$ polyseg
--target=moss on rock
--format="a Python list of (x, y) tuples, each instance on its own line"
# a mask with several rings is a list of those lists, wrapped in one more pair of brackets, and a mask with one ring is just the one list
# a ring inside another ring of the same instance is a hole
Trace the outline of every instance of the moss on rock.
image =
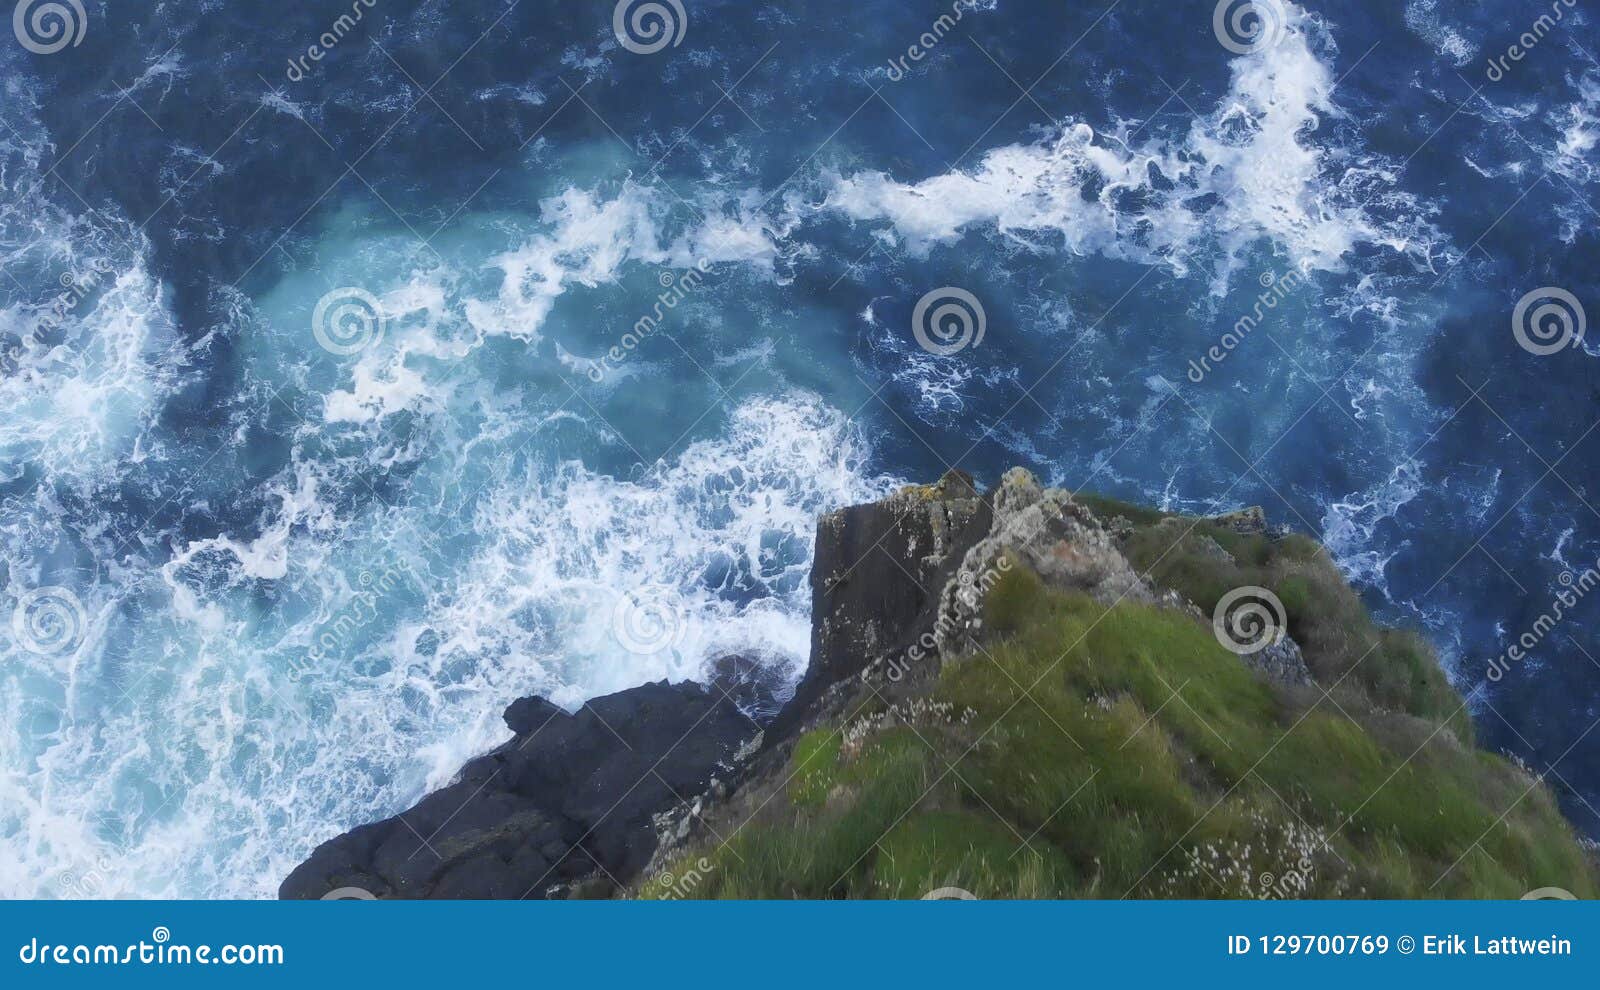
[[(1196, 606), (1105, 599), (1048, 582), (1031, 566), (1010, 567), (982, 602), (982, 632), (965, 655), (915, 683), (851, 685), (835, 715), (800, 735), (772, 774), (747, 786), (745, 800), (710, 816), (708, 831), (668, 860), (706, 867), (692, 896), (757, 898), (918, 897), (949, 886), (986, 898), (1516, 897), (1552, 885), (1586, 898), (1597, 894), (1595, 864), (1541, 780), (1504, 758), (1474, 749), (1465, 708), (1420, 637), (1377, 626), (1319, 544), (1217, 520), (1182, 519), (1101, 500), (1079, 499), (1105, 520), (1131, 565), (1156, 588), (1169, 589)], [(1283, 684), (1264, 678), (1220, 645), (1209, 624), (1210, 611), (1228, 590), (1258, 584), (1280, 597), (1315, 684)], [(639, 896), (661, 896), (659, 885), (643, 884)]]

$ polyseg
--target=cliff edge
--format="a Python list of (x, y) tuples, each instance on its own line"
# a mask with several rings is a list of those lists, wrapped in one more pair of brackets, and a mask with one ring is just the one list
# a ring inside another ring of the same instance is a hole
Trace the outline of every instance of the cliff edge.
[(528, 698), (506, 712), (515, 740), (468, 765), (454, 783), (404, 814), (327, 842), (282, 885), (281, 897), (321, 897), (350, 888), (379, 897), (1359, 897), (1515, 897), (1550, 886), (1587, 898), (1598, 889), (1591, 845), (1575, 835), (1542, 780), (1515, 763), (1474, 748), (1465, 707), (1420, 637), (1376, 625), (1318, 543), (1269, 527), (1259, 509), (1208, 519), (1180, 517), (1045, 487), (1018, 468), (985, 493), (961, 472), (819, 520), (815, 561), (811, 667), (782, 710), (752, 664), (723, 660), (711, 685), (648, 685), (591, 702), (574, 715)]

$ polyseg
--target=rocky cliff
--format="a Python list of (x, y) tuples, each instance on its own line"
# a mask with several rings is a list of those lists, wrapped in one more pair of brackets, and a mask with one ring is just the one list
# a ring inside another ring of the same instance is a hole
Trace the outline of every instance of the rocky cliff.
[(380, 897), (920, 897), (939, 890), (989, 897), (1517, 896), (1536, 887), (1594, 890), (1594, 865), (1540, 781), (1518, 766), (1473, 749), (1465, 709), (1418, 638), (1376, 626), (1316, 543), (1269, 529), (1259, 509), (1212, 519), (1182, 518), (1046, 488), (1018, 469), (984, 494), (962, 473), (820, 519), (815, 558), (812, 656), (808, 671), (782, 710), (752, 664), (721, 660), (711, 685), (649, 685), (593, 701), (571, 715), (537, 698), (518, 701), (505, 714), (516, 737), (406, 813), (326, 842), (282, 884), (281, 897), (315, 898), (351, 888)]

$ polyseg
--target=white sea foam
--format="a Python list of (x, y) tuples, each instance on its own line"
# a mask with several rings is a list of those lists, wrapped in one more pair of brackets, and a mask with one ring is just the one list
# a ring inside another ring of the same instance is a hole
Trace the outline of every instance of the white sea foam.
[(28, 110), (30, 95), (10, 79), (6, 95), (13, 122), (0, 140), (0, 257), (12, 279), (39, 287), (36, 295), (17, 296), (0, 310), (0, 461), (0, 476), (32, 463), (50, 481), (82, 489), (112, 480), (118, 461), (134, 455), (155, 405), (178, 384), (186, 359), (175, 337), (161, 286), (147, 268), (144, 242), (126, 224), (68, 213), (45, 194), (40, 165), (54, 148)]
[(1437, 238), (1412, 202), (1391, 192), (1387, 221), (1366, 208), (1371, 190), (1361, 174), (1378, 175), (1381, 164), (1337, 154), (1318, 144), (1320, 126), (1344, 115), (1333, 100), (1334, 75), (1323, 55), (1333, 44), (1320, 20), (1287, 3), (1282, 41), (1232, 61), (1230, 91), (1174, 145), (1152, 135), (1137, 144), (1126, 124), (1104, 134), (1080, 119), (1047, 141), (993, 148), (973, 167), (910, 183), (876, 171), (831, 177), (825, 208), (862, 221), (887, 220), (911, 253), (922, 255), (977, 228), (992, 228), (998, 236), (1029, 251), (1062, 250), (1167, 266), (1176, 276), (1210, 266), (1219, 247), (1224, 260), (1213, 282), (1213, 293), (1220, 296), (1245, 249), (1263, 238), (1278, 246), (1302, 270), (1342, 271), (1356, 246), (1373, 243), (1424, 260)]
[(1438, 54), (1447, 58), (1458, 68), (1472, 61), (1477, 55), (1478, 47), (1440, 17), (1438, 0), (1407, 0), (1404, 13), (1407, 27), (1434, 48)]
[(468, 301), (465, 312), (471, 325), (485, 334), (503, 334), (535, 342), (557, 299), (575, 285), (591, 287), (614, 281), (628, 262), (685, 270), (701, 263), (741, 263), (771, 272), (780, 252), (775, 234), (755, 211), (732, 214), (715, 209), (704, 214), (704, 220), (673, 237), (667, 234), (664, 214), (671, 206), (658, 191), (629, 182), (610, 200), (593, 191), (570, 188), (540, 203), (543, 230), (518, 247), (494, 257), (488, 264), (504, 273), (497, 298)]
[[(440, 524), (431, 504), (344, 517), (333, 507), (332, 464), (299, 461), (272, 482), (251, 532), (187, 541), (159, 568), (132, 562), (110, 582), (87, 575), (76, 589), (92, 622), (73, 655), (7, 665), (0, 686), (0, 849), (0, 894), (7, 896), (264, 896), (322, 838), (407, 805), (507, 734), (497, 714), (512, 699), (538, 691), (568, 705), (652, 679), (693, 677), (715, 656), (740, 652), (794, 677), (804, 662), (809, 642), (809, 567), (816, 516), (831, 507), (881, 497), (894, 485), (865, 471), (868, 450), (842, 414), (806, 393), (750, 400), (732, 411), (725, 429), (638, 477), (621, 480), (574, 463), (508, 461), (471, 518)], [(662, 590), (675, 604), (683, 634), (652, 654), (631, 653), (613, 630), (619, 595)]]
[(1397, 465), (1385, 480), (1364, 491), (1333, 501), (1325, 507), (1322, 521), (1322, 542), (1345, 573), (1353, 580), (1367, 584), (1387, 593), (1386, 567), (1397, 551), (1386, 554), (1374, 547), (1381, 545), (1373, 538), (1379, 526), (1394, 515), (1422, 491), (1421, 466), (1414, 460)]

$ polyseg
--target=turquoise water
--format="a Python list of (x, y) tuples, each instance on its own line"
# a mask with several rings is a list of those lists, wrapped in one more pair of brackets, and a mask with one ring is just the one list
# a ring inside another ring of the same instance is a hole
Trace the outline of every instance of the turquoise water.
[[(1270, 44), (1223, 46), (1209, 4), (992, 2), (969, 6), (922, 43), (948, 5), (684, 3), (682, 41), (646, 55), (619, 44), (608, 5), (377, 2), (317, 60), (289, 70), (339, 12), (183, 2), (88, 12), (82, 44), (47, 56), (2, 43), (1, 186), (0, 565), (0, 808), (0, 893), (12, 896), (264, 896), (319, 840), (404, 807), (506, 734), (498, 713), (514, 697), (541, 692), (566, 705), (743, 652), (795, 679), (807, 659), (811, 536), (817, 514), (962, 466), (988, 481), (1018, 462), (1059, 483), (1194, 512), (1261, 503), (1275, 520), (1323, 539), (1380, 613), (1425, 629), (1466, 690), (1600, 552), (1600, 522), (1585, 488), (1596, 462), (1591, 342), (1538, 357), (1514, 336), (1516, 302), (1537, 287), (1563, 287), (1593, 312), (1599, 80), (1591, 15), (1578, 10), (1499, 82), (1484, 67), (1519, 32), (1520, 6), (1271, 4)], [(1597, 797), (1595, 628), (1586, 602), (1524, 664), (1473, 698), (1484, 740), (1546, 769), (1579, 822)]]

